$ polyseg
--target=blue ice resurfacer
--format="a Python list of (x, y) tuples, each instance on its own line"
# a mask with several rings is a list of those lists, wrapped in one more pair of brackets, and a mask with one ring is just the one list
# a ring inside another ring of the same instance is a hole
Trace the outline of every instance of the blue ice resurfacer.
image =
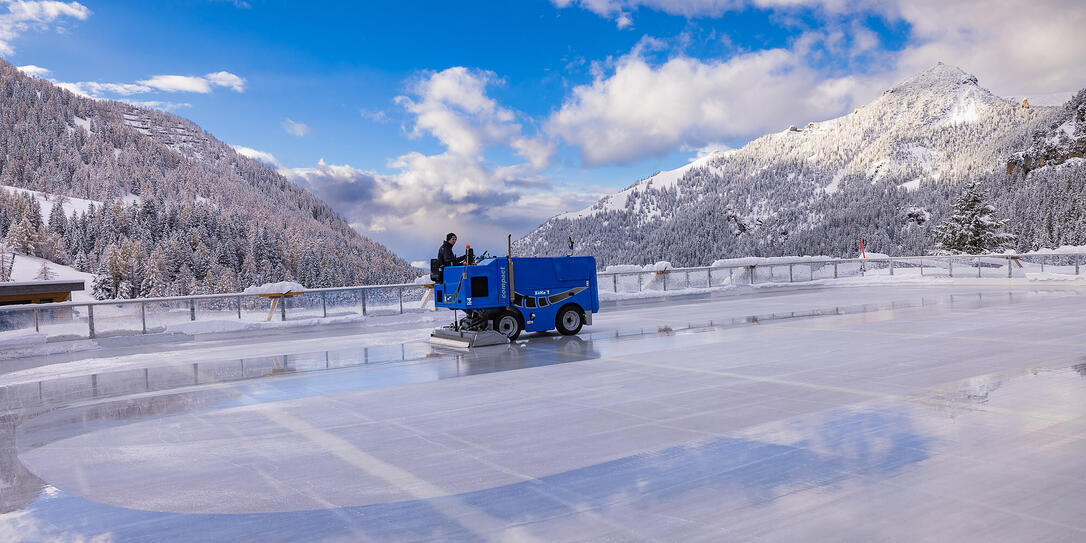
[(562, 257), (503, 257), (484, 259), (477, 263), (434, 270), (435, 283), (434, 288), (435, 306), (466, 312), (465, 316), (451, 325), (435, 330), (431, 336), (431, 342), (460, 347), (473, 347), (506, 343), (517, 338), (522, 331), (535, 332), (556, 329), (563, 335), (577, 334), (585, 324), (591, 325), (593, 313), (598, 312), (599, 306), (595, 258), (590, 256)]

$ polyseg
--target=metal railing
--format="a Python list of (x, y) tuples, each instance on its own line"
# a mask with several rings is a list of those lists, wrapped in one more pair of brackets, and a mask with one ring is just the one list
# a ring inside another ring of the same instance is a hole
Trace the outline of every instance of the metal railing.
[[(1029, 272), (1049, 272), (1079, 276), (1084, 254), (915, 256), (856, 259), (770, 259), (751, 264), (676, 268), (663, 271), (598, 271), (598, 284), (601, 292), (624, 293), (656, 292), (776, 283), (795, 283), (874, 275), (897, 276), (1004, 278), (1022, 277)], [(254, 323), (269, 320), (270, 298), (257, 294), (227, 293), (154, 298), (0, 306), (0, 349), (20, 347), (19, 338), (40, 342), (42, 331), (52, 341), (157, 333), (168, 331), (195, 332), (236, 329), (229, 322)], [(281, 299), (278, 308), (279, 320), (326, 319), (348, 320), (358, 316), (401, 314), (433, 310), (432, 297), (427, 295), (430, 285), (406, 283), (400, 284), (307, 289), (302, 295)], [(30, 338), (26, 333), (32, 330), (40, 333)]]
[[(0, 348), (18, 346), (17, 342), (4, 343), (4, 336), (12, 332), (46, 332), (50, 341), (77, 339), (93, 339), (112, 336), (157, 333), (167, 329), (186, 330), (184, 324), (201, 321), (261, 322), (271, 319), (271, 298), (266, 295), (238, 293), (66, 302), (0, 306)], [(280, 298), (277, 308), (278, 320), (296, 319), (384, 315), (426, 310), (423, 306), (413, 310), (411, 303), (426, 302), (429, 285), (407, 283), (401, 284), (308, 289), (301, 295)]]
[(765, 259), (760, 263), (676, 268), (660, 271), (651, 270), (635, 271), (598, 271), (598, 283), (602, 292), (623, 293), (636, 293), (650, 291), (666, 291), (777, 283), (792, 283), (876, 275), (910, 275), (928, 277), (946, 277), (1007, 278), (1024, 277), (1026, 273), (1047, 271), (1064, 275), (1080, 275), (1080, 263), (1086, 260), (1086, 253), (1070, 253), (1065, 254), (916, 256), (886, 257), (851, 259)]

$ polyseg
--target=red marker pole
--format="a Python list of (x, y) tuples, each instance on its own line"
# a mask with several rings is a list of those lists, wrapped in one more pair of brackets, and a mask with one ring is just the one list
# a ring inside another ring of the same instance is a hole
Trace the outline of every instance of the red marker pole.
[(864, 258), (865, 260), (866, 257), (864, 249), (863, 239), (861, 238), (859, 239), (860, 245), (862, 258)]

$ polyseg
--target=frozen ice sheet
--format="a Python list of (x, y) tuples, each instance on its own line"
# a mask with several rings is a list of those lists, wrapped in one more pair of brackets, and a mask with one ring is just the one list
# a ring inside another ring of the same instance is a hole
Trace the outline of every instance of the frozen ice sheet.
[[(581, 339), (538, 337), (517, 346), (458, 354), (405, 344), (386, 346), (369, 365), (346, 347), (340, 352), (283, 351), (253, 373), (211, 359), (185, 365), (125, 366), (123, 380), (94, 379), (95, 395), (81, 376), (40, 374), (33, 386), (68, 392), (36, 405), (32, 389), (1, 395), (0, 452), (0, 534), (16, 533), (28, 539), (108, 535), (115, 540), (198, 540), (559, 541), (614, 540), (750, 541), (839, 540), (1071, 541), (1086, 538), (1086, 470), (1086, 316), (1079, 311), (1084, 297), (1073, 290), (1014, 291), (977, 287), (919, 287), (880, 292), (876, 289), (815, 289), (616, 306)], [(127, 390), (154, 369), (165, 371), (158, 387)], [(201, 351), (182, 346), (174, 356)]]

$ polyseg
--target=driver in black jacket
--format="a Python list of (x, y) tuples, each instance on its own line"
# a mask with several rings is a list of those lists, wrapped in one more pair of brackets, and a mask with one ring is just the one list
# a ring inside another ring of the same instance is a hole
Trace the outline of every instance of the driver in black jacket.
[(453, 248), (457, 240), (456, 233), (448, 233), (445, 241), (439, 249), (437, 258), (440, 266), (444, 268), (445, 266), (460, 265), (465, 262), (466, 256), (456, 257), (454, 253)]

